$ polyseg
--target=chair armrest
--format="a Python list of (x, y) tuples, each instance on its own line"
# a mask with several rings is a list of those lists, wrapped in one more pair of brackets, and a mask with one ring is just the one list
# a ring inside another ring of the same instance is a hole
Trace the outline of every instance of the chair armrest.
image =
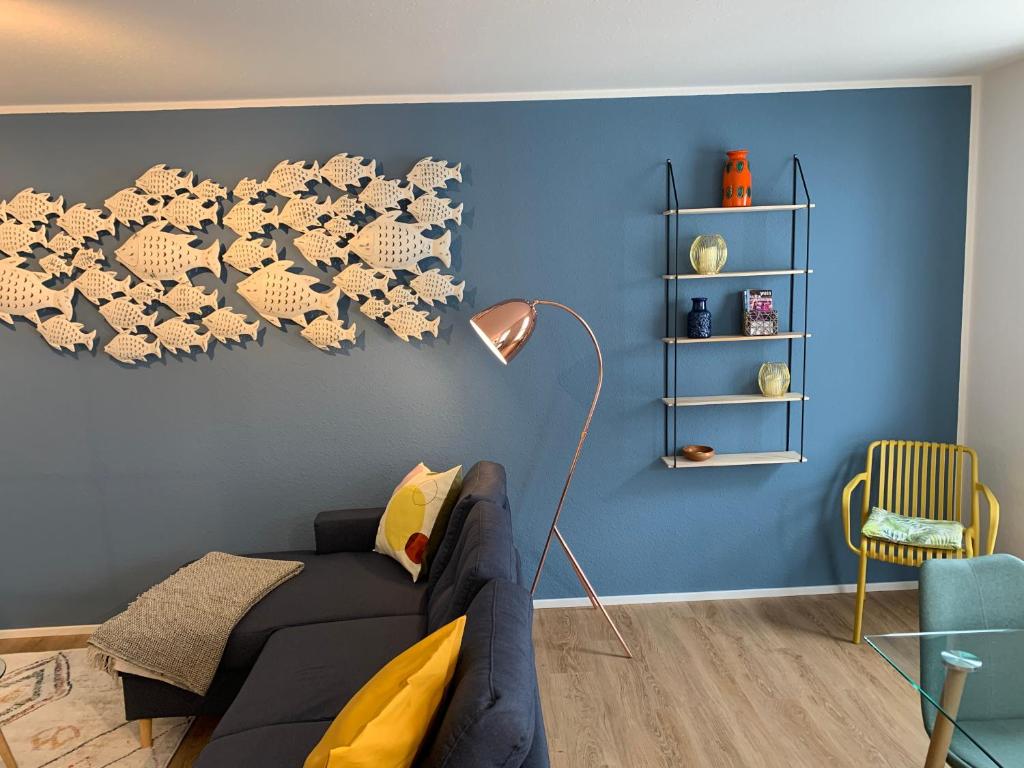
[[(992, 491), (985, 484), (978, 482), (975, 486), (975, 492), (984, 495), (987, 501), (988, 507), (988, 527), (986, 541), (986, 554), (993, 554), (998, 530), (1000, 505)], [(979, 525), (979, 538), (980, 536), (980, 521), (975, 521), (975, 525)]]
[(384, 508), (363, 508), (356, 509), (324, 511), (317, 515), (314, 525), (316, 548), (318, 555), (336, 552), (364, 552), (373, 550), (379, 522), (384, 512)]
[(867, 472), (861, 472), (849, 481), (844, 488), (842, 498), (842, 518), (846, 542), (850, 550), (859, 555), (862, 551), (853, 545), (851, 538), (850, 505), (852, 494), (858, 485), (867, 481)]

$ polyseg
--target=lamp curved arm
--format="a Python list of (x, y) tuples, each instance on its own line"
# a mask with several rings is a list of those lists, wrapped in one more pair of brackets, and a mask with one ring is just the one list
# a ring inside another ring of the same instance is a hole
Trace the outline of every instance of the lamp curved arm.
[(572, 308), (558, 302), (538, 299), (530, 301), (530, 305), (540, 305), (553, 307), (562, 310), (577, 320), (587, 333), (593, 345), (597, 358), (597, 380), (591, 404), (586, 416), (583, 426), (556, 509), (531, 587), (531, 594), (535, 593), (563, 508), (566, 497), (585, 441), (587, 437), (603, 384), (603, 355), (595, 334), (587, 322)]
[(853, 545), (851, 538), (850, 506), (852, 494), (858, 485), (867, 481), (867, 472), (861, 472), (850, 480), (844, 488), (842, 495), (842, 519), (847, 546), (850, 550), (856, 554), (861, 554), (861, 550)]

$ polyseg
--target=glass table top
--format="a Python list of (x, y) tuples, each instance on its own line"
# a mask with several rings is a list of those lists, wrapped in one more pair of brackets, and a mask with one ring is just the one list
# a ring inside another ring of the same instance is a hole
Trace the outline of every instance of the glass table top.
[[(907, 633), (866, 636), (866, 641), (922, 695), (922, 707), (929, 731), (939, 710), (956, 725), (950, 752), (974, 768), (1007, 768), (1024, 765), (1024, 629), (994, 630), (932, 633)], [(947, 666), (963, 669), (968, 673), (956, 717), (951, 717), (940, 705)]]

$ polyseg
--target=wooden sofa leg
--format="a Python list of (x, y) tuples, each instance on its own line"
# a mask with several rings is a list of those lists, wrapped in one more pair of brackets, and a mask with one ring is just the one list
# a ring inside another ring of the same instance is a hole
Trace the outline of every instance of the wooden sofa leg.
[(153, 743), (152, 736), (152, 728), (153, 722), (151, 718), (138, 720), (139, 734), (139, 740), (142, 748), (151, 748)]

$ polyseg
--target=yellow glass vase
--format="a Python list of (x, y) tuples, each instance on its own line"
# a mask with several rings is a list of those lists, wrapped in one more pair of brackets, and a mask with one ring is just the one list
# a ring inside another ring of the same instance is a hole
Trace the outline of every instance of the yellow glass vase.
[(691, 244), (690, 253), (690, 259), (692, 267), (699, 275), (714, 275), (719, 273), (726, 263), (728, 254), (726, 240), (719, 234), (698, 235)]
[(758, 384), (763, 395), (767, 397), (781, 397), (788, 392), (791, 381), (791, 375), (786, 363), (778, 362), (766, 362), (761, 365), (758, 374)]

